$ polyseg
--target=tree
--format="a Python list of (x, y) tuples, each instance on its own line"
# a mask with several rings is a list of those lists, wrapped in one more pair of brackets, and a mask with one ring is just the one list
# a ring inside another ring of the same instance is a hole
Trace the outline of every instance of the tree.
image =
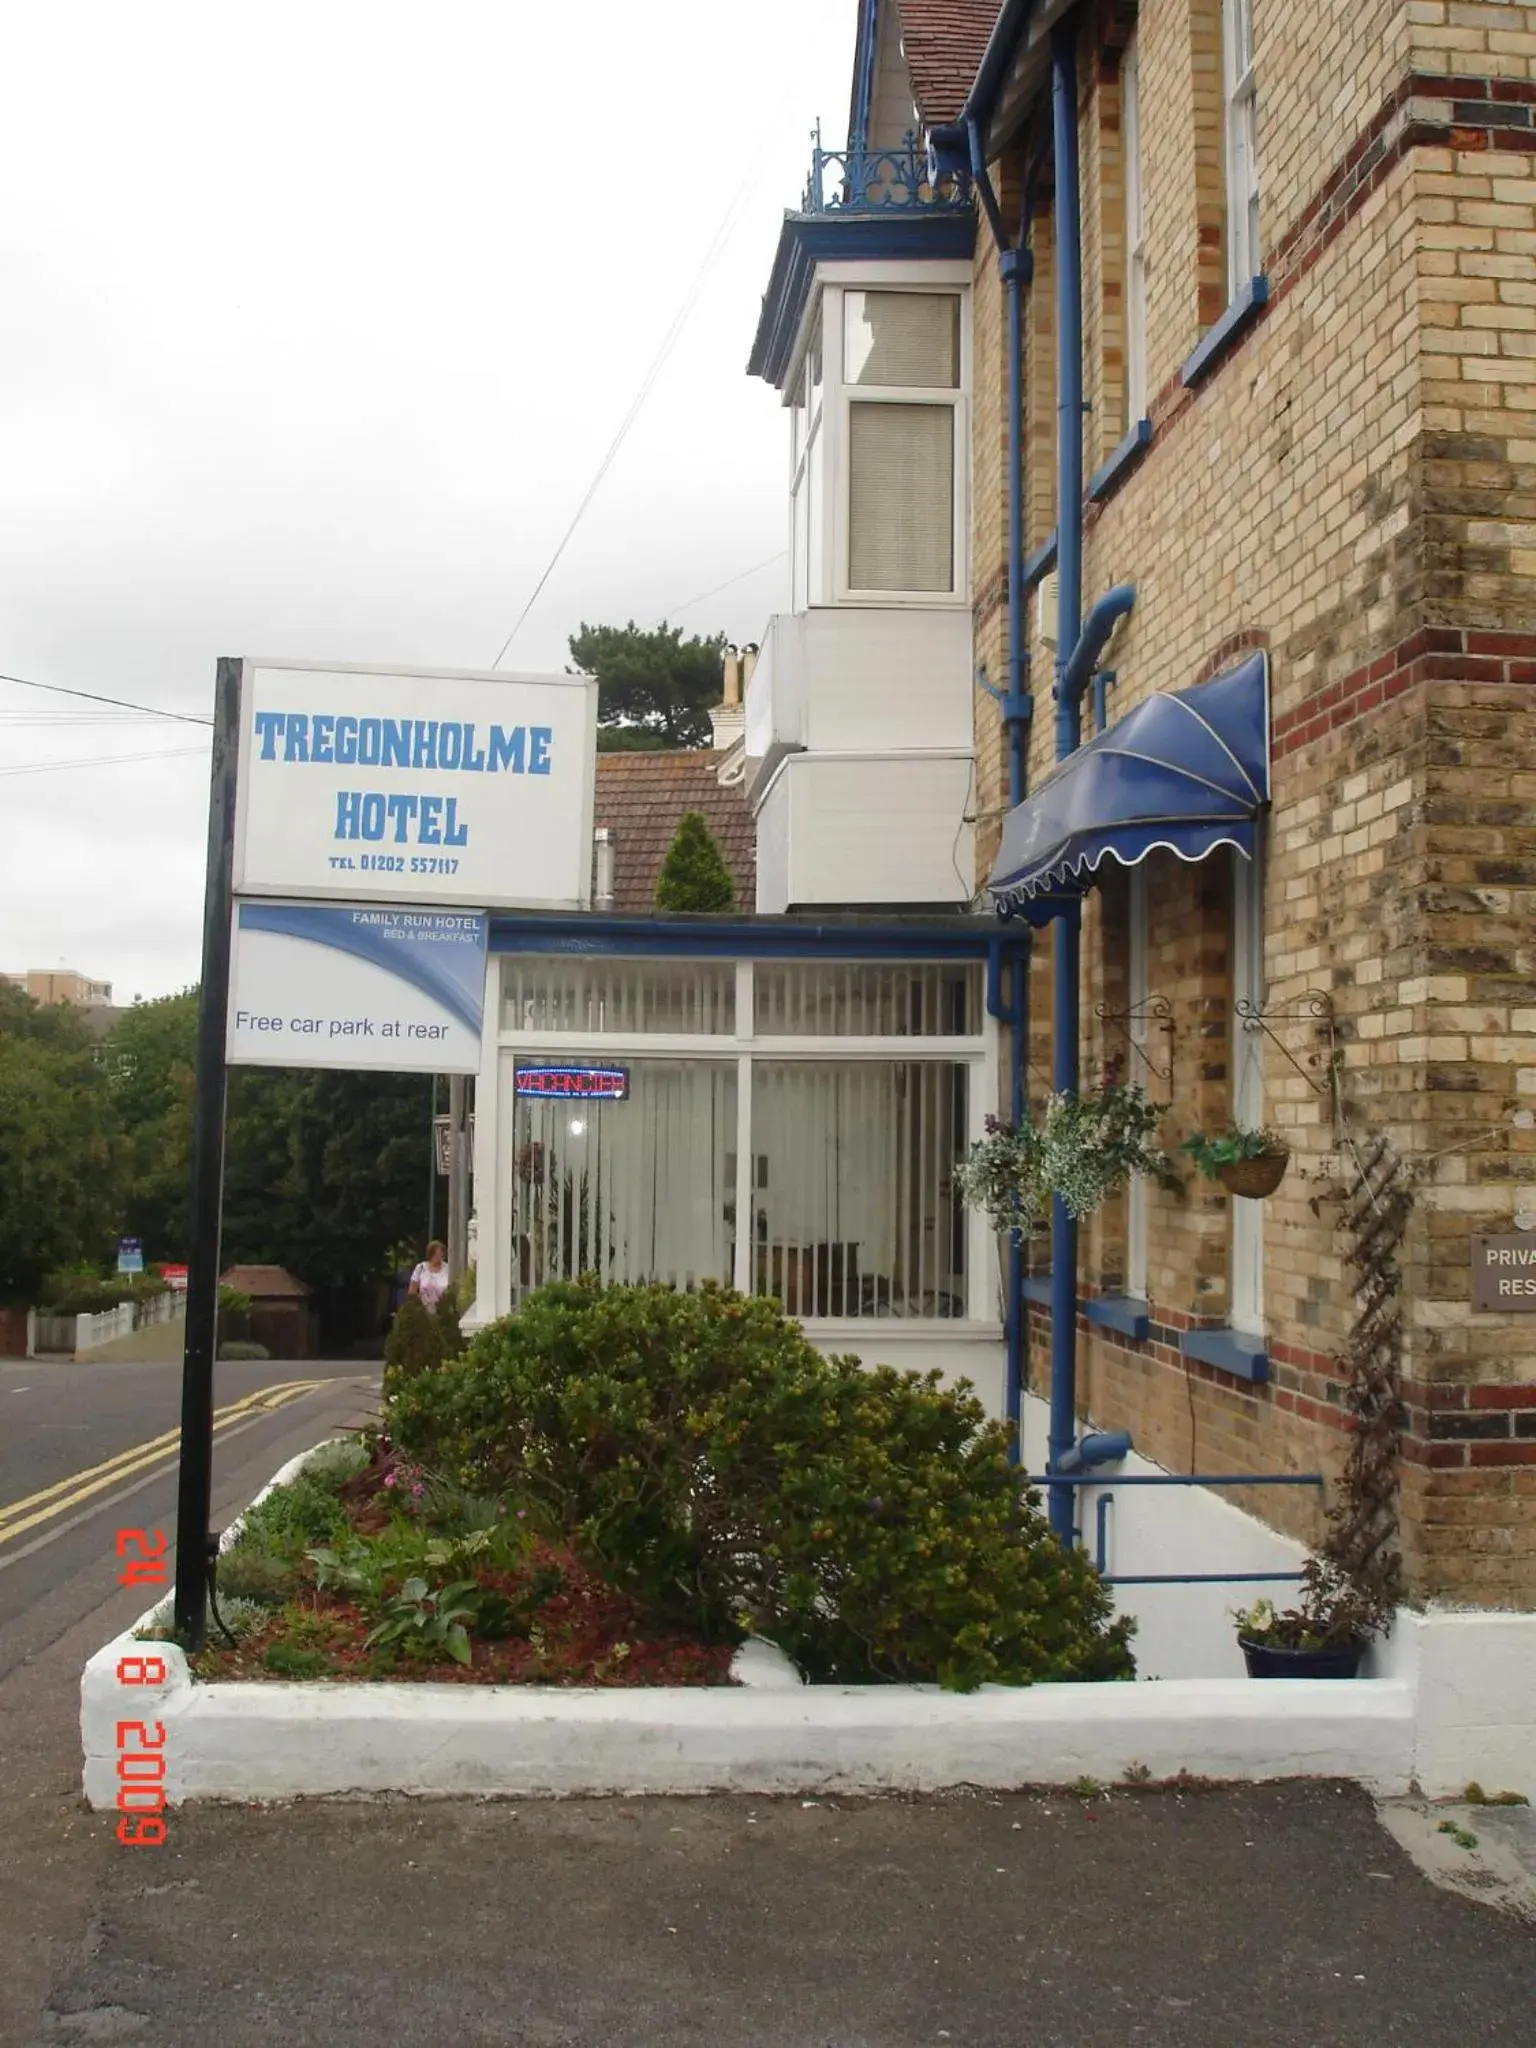
[(702, 813), (691, 810), (683, 814), (661, 870), (655, 897), (658, 908), (676, 911), (712, 912), (728, 910), (734, 906), (734, 886), (730, 871)]
[(118, 1226), (122, 1160), (105, 1062), (77, 1016), (65, 1006), (40, 1006), (8, 984), (0, 984), (0, 1300), (31, 1301), (44, 1274), (58, 1267), (105, 1259)]
[(143, 1239), (148, 1259), (186, 1259), (190, 1248), (190, 1158), (195, 1082), (198, 995), (195, 987), (171, 996), (133, 1005), (118, 1018), (107, 1041), (107, 1066), (117, 1114), (124, 1133), (126, 1174), (124, 1229)]
[[(388, 1272), (398, 1249), (423, 1237), (430, 1147), (430, 1084), (426, 1077), (257, 1067), (231, 1071), (227, 1095), (223, 1231), (223, 1263), (276, 1263), (320, 1289), (376, 1282)], [(149, 1259), (186, 1258), (190, 1248), (190, 1151), (195, 1092), (197, 989), (133, 1007), (117, 1021), (105, 1047), (105, 1064), (124, 1151), (123, 1227), (142, 1237)]]
[(624, 628), (583, 624), (568, 643), (575, 666), (598, 677), (598, 746), (603, 751), (705, 747), (711, 743), (712, 731), (707, 711), (721, 701), (724, 634), (683, 640), (681, 630), (664, 624), (648, 631), (631, 620)]

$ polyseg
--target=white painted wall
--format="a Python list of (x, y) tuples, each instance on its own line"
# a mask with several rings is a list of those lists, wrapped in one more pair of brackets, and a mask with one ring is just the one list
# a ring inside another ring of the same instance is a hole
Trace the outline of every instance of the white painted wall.
[(790, 785), (784, 777), (774, 779), (756, 814), (756, 909), (759, 914), (782, 914), (789, 906), (790, 844)]
[[(1162, 1684), (989, 1687), (964, 1697), (921, 1686), (799, 1687), (765, 1646), (737, 1656), (735, 1689), (469, 1688), (404, 1682), (194, 1685), (180, 1648), (118, 1636), (89, 1659), (80, 1687), (85, 1797), (99, 1811), (116, 1803), (119, 1718), (162, 1722), (168, 1799), (242, 1801), (394, 1791), (448, 1796), (925, 1790), (1119, 1780), (1132, 1764), (1160, 1779), (1185, 1771), (1228, 1782), (1304, 1776), (1352, 1777), (1381, 1795), (1455, 1796), (1471, 1781), (1536, 1796), (1536, 1614), (1406, 1613), (1356, 1681), (1251, 1682), (1245, 1678), (1170, 1676)], [(121, 1657), (160, 1656), (164, 1682), (126, 1688), (117, 1677)], [(313, 1450), (287, 1462), (258, 1498), (302, 1469)], [(1031, 1400), (1026, 1437), (1036, 1441), (1044, 1404)]]
[(762, 760), (775, 747), (804, 747), (813, 751), (951, 749), (968, 753), (972, 744), (970, 613), (954, 607), (825, 607), (771, 618), (746, 697), (746, 749), (750, 762)]
[(759, 880), (759, 909), (883, 903), (953, 905), (970, 900), (974, 829), (964, 820), (973, 776), (969, 750), (949, 754), (796, 754), (781, 761), (759, 808), (759, 820), (775, 796), (788, 803), (785, 901), (772, 904)]
[(963, 1378), (971, 1382), (990, 1414), (1002, 1415), (1004, 1402), (1004, 1348), (1001, 1330), (994, 1324), (956, 1320), (921, 1322), (869, 1318), (839, 1322), (808, 1319), (803, 1325), (806, 1335), (826, 1355), (854, 1355), (866, 1366), (887, 1365), (900, 1371), (938, 1369), (950, 1385)]
[[(1101, 1484), (1075, 1489), (1077, 1523), (1091, 1557), (1095, 1549), (1098, 1497), (1109, 1493), (1106, 1559), (1108, 1575), (1300, 1570), (1306, 1549), (1204, 1487), (1115, 1487), (1115, 1475), (1159, 1474), (1163, 1469), (1135, 1453), (1107, 1471)], [(1284, 1583), (1123, 1587), (1117, 1590), (1117, 1607), (1138, 1620), (1134, 1645), (1139, 1674), (1146, 1679), (1241, 1677), (1245, 1669), (1230, 1611), (1266, 1595), (1291, 1605), (1295, 1590)], [(1024, 1404), (1024, 1459), (1030, 1472), (1043, 1472), (1047, 1461), (1049, 1404), (1030, 1394)]]

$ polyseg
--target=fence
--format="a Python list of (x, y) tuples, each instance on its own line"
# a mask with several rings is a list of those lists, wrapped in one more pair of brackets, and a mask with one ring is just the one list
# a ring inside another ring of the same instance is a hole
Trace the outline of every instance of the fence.
[(57, 1316), (35, 1311), (29, 1313), (27, 1355), (60, 1354), (77, 1357), (141, 1329), (169, 1323), (185, 1315), (185, 1295), (173, 1291), (138, 1302), (126, 1302), (100, 1313)]

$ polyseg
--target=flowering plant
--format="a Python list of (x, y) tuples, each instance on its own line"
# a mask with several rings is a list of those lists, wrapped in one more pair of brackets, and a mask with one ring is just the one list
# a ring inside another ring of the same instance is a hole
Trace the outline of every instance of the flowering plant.
[(1136, 1085), (1110, 1084), (1088, 1092), (1054, 1094), (1038, 1124), (1015, 1127), (989, 1117), (986, 1138), (973, 1146), (957, 1177), (963, 1201), (989, 1214), (998, 1229), (1033, 1231), (1046, 1219), (1053, 1196), (1059, 1195), (1071, 1216), (1081, 1218), (1096, 1209), (1137, 1171), (1168, 1184), (1178, 1185), (1170, 1160), (1154, 1139), (1159, 1112)]

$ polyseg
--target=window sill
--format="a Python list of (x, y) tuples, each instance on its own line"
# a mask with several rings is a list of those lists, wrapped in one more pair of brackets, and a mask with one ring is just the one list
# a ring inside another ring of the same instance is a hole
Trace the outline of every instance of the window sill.
[(1140, 418), (1112, 453), (1092, 476), (1087, 487), (1087, 498), (1092, 502), (1104, 502), (1153, 441), (1153, 430), (1149, 418)]
[(1255, 277), (1237, 293), (1182, 366), (1181, 381), (1185, 387), (1194, 387), (1216, 367), (1259, 316), (1268, 300), (1269, 290), (1267, 277), (1261, 274)]
[(1086, 1300), (1081, 1306), (1089, 1323), (1120, 1333), (1138, 1342), (1146, 1339), (1150, 1326), (1149, 1304), (1145, 1299), (1127, 1295), (1104, 1295)]
[(1237, 1331), (1229, 1327), (1186, 1331), (1181, 1338), (1181, 1350), (1184, 1357), (1209, 1365), (1236, 1378), (1257, 1384), (1268, 1382), (1269, 1378), (1267, 1352), (1264, 1339), (1254, 1334)]
[(1022, 1282), (1022, 1289), (1025, 1299), (1036, 1304), (1048, 1306), (1051, 1299), (1051, 1277), (1048, 1273), (1041, 1275), (1025, 1275)]

